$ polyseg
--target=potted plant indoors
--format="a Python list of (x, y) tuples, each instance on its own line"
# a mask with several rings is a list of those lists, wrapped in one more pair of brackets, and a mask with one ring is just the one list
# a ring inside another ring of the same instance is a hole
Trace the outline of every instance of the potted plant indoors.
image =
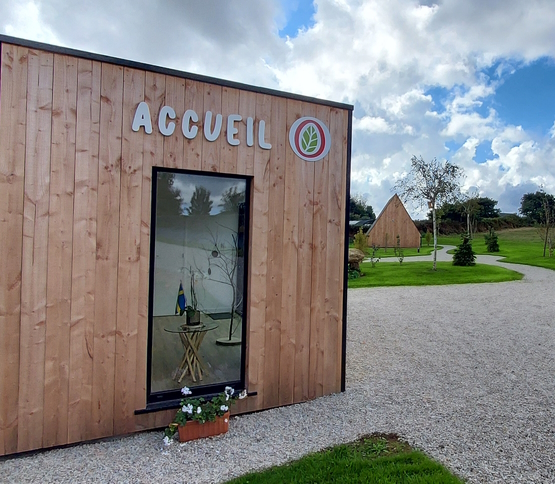
[(173, 421), (165, 430), (164, 445), (170, 445), (175, 434), (178, 433), (180, 442), (185, 442), (200, 438), (218, 435), (227, 432), (229, 427), (229, 407), (239, 399), (244, 399), (247, 395), (245, 390), (237, 394), (232, 387), (227, 386), (223, 392), (208, 400), (201, 397), (197, 398), (188, 396), (193, 392), (187, 387), (182, 388), (181, 392), (184, 396), (180, 403), (180, 407), (177, 411)]
[(190, 268), (190, 277), (191, 299), (191, 304), (186, 306), (185, 310), (186, 314), (186, 324), (190, 326), (195, 326), (200, 324), (200, 312), (198, 309), (198, 302), (195, 287), (195, 276), (194, 271)]

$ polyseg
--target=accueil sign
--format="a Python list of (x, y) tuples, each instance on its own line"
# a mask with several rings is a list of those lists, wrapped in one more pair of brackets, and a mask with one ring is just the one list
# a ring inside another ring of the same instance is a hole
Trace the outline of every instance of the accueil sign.
[[(317, 161), (326, 156), (330, 149), (331, 139), (327, 126), (317, 118), (307, 117), (302, 117), (292, 125), (289, 134), (289, 140), (291, 147), (297, 156), (306, 161)], [(204, 138), (210, 142), (216, 141), (221, 134), (223, 122), (222, 114), (207, 111), (204, 115), (203, 132)], [(143, 127), (147, 135), (152, 133), (152, 120), (148, 104), (143, 101), (137, 106), (132, 124), (132, 131), (137, 132)], [(164, 136), (172, 136), (176, 129), (176, 111), (170, 106), (165, 105), (160, 110), (158, 118), (158, 130)], [(182, 116), (181, 131), (184, 137), (191, 140), (196, 138), (199, 132), (199, 115), (193, 110), (187, 109)], [(239, 132), (237, 126), (244, 118), (238, 114), (229, 114), (227, 118), (226, 141), (233, 146), (240, 145), (241, 141), (237, 136)], [(265, 121), (261, 119), (258, 123), (257, 143), (261, 149), (270, 150), (272, 147), (270, 143), (266, 142)], [(246, 117), (246, 144), (250, 147), (254, 146), (255, 123), (253, 117)]]

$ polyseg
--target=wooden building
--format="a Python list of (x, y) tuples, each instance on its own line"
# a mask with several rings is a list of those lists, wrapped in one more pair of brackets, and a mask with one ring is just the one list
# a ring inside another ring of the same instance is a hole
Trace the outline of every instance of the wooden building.
[(396, 247), (398, 235), (400, 242), (400, 247), (405, 248), (420, 248), (421, 238), (420, 233), (397, 194), (395, 194), (387, 203), (382, 211), (379, 215), (367, 234), (368, 246), (376, 245), (383, 248)]
[[(229, 383), (250, 395), (233, 409), (237, 414), (300, 402), (345, 389), (346, 282), (345, 271), (352, 106), (314, 99), (12, 38), (0, 35), (1, 57), (0, 127), (0, 431), (0, 456), (165, 426), (173, 418), (183, 384), (188, 384), (196, 395), (212, 395)], [(185, 353), (188, 335), (202, 330), (197, 369), (188, 371)], [(184, 304), (198, 306), (203, 322), (186, 327)], [(229, 334), (230, 345), (215, 345)]]

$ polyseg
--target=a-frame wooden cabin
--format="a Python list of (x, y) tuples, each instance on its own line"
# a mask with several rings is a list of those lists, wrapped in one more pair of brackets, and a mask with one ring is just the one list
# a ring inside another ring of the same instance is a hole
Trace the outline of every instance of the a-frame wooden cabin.
[(397, 235), (400, 239), (400, 247), (407, 248), (416, 248), (420, 247), (421, 237), (420, 233), (397, 194), (395, 194), (388, 202), (368, 232), (367, 235), (368, 246), (375, 245), (384, 248), (395, 247), (397, 242)]

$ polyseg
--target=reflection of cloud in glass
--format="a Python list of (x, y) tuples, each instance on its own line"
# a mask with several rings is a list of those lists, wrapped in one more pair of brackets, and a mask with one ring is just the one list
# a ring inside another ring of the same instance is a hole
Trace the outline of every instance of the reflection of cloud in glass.
[[(181, 207), (183, 214), (187, 214), (187, 209), (190, 205), (191, 198), (197, 186), (201, 186), (207, 189), (210, 193), (210, 199), (213, 203), (210, 215), (216, 215), (222, 211), (223, 200), (222, 195), (235, 186), (238, 192), (246, 192), (246, 182), (242, 180), (227, 178), (193, 175), (191, 180), (191, 175), (185, 174), (175, 174), (174, 187), (179, 191), (183, 201)], [(193, 178), (194, 182), (191, 181)]]

